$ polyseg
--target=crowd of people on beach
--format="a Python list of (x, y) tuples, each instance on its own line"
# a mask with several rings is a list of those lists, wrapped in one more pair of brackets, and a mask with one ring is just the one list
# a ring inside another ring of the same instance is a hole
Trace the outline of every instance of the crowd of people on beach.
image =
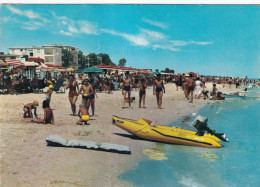
[[(128, 108), (132, 108), (131, 104), (135, 99), (135, 97), (131, 97), (131, 91), (139, 91), (139, 108), (146, 108), (146, 88), (151, 87), (155, 96), (158, 109), (162, 109), (162, 101), (163, 95), (166, 91), (164, 85), (166, 83), (173, 83), (176, 87), (176, 91), (182, 90), (184, 96), (188, 101), (189, 103), (193, 103), (194, 99), (198, 99), (203, 98), (204, 100), (208, 99), (217, 100), (224, 100), (225, 96), (218, 89), (216, 85), (221, 84), (223, 89), (227, 84), (230, 88), (234, 86), (237, 88), (243, 86), (248, 86), (249, 84), (253, 86), (260, 86), (260, 80), (248, 80), (247, 76), (243, 79), (238, 77), (233, 79), (231, 78), (221, 78), (217, 79), (211, 78), (207, 78), (204, 76), (198, 77), (191, 73), (187, 76), (184, 74), (179, 74), (175, 76), (162, 76), (158, 73), (155, 77), (147, 76), (134, 76), (128, 72), (123, 75), (106, 77), (94, 76), (89, 79), (85, 77), (82, 81), (82, 76), (79, 75), (78, 82), (75, 76), (71, 74), (65, 77), (64, 76), (56, 77), (45, 77), (49, 89), (44, 93), (46, 97), (42, 104), (44, 112), (44, 118), (40, 120), (37, 116), (36, 110), (39, 103), (36, 101), (26, 104), (23, 109), (24, 111), (24, 118), (33, 118), (32, 111), (33, 109), (36, 120), (32, 120), (32, 122), (41, 123), (45, 124), (50, 123), (54, 124), (54, 117), (51, 107), (50, 109), (51, 98), (53, 91), (53, 85), (60, 79), (66, 78), (67, 82), (64, 89), (68, 89), (68, 97), (71, 107), (72, 115), (80, 118), (77, 122), (78, 125), (88, 124), (90, 117), (95, 117), (95, 98), (98, 98), (97, 92), (106, 92), (112, 95), (114, 90), (121, 90), (123, 96), (122, 109)], [(79, 105), (78, 113), (76, 103), (80, 94), (81, 96), (81, 102)], [(207, 89), (206, 82), (212, 82), (212, 90)], [(126, 103), (128, 103), (128, 107), (125, 107)], [(90, 116), (90, 110), (91, 108), (91, 115)]]

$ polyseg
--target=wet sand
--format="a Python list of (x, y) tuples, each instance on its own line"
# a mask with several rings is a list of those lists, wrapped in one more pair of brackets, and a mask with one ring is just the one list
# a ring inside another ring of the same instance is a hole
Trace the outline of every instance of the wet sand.
[[(40, 105), (46, 96), (43, 94), (1, 95), (0, 96), (0, 134), (1, 138), (0, 147), (1, 154), (0, 157), (1, 177), (0, 182), (1, 186), (74, 186), (132, 186), (125, 181), (118, 179), (119, 175), (135, 166), (137, 162), (146, 156), (142, 153), (145, 149), (153, 147), (154, 143), (148, 141), (135, 139), (124, 135), (129, 135), (128, 133), (120, 129), (112, 124), (112, 115), (138, 120), (140, 117), (156, 121), (162, 125), (166, 125), (182, 117), (191, 113), (195, 113), (206, 104), (214, 101), (199, 99), (194, 99), (194, 103), (189, 103), (184, 97), (183, 90), (176, 91), (175, 85), (171, 84), (166, 84), (166, 93), (163, 97), (162, 109), (157, 109), (156, 101), (155, 97), (152, 93), (152, 87), (147, 89), (146, 104), (146, 109), (138, 107), (138, 91), (133, 91), (132, 94), (136, 99), (131, 108), (122, 109), (122, 103), (123, 97), (120, 91), (114, 91), (113, 94), (99, 93), (96, 102), (96, 112), (97, 116), (91, 118), (90, 125), (81, 126), (76, 124), (78, 117), (70, 115), (72, 114), (68, 98), (68, 91), (64, 94), (52, 94), (51, 106), (55, 117), (55, 125), (45, 125), (28, 122), (28, 119), (23, 119), (23, 106), (28, 103), (37, 100), (40, 104), (37, 110), (40, 118), (43, 118), (43, 111)], [(94, 141), (98, 143), (109, 143), (125, 145), (131, 148), (131, 155), (112, 153), (92, 150), (71, 148), (49, 147), (46, 146), (45, 138), (50, 134), (55, 134), (67, 139)], [(77, 101), (77, 108), (81, 101), (81, 96)], [(224, 90), (221, 85), (221, 91), (231, 90), (226, 87)], [(209, 90), (211, 84), (207, 84)], [(216, 87), (220, 88), (220, 84)]]

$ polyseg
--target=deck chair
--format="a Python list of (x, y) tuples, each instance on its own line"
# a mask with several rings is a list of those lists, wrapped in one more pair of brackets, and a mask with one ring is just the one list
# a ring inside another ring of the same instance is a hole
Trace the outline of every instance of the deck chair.
[[(55, 91), (57, 93), (65, 93), (65, 86), (64, 88), (63, 84), (65, 80), (66, 79), (58, 79), (53, 89), (53, 91)], [(63, 86), (63, 90), (62, 88)]]

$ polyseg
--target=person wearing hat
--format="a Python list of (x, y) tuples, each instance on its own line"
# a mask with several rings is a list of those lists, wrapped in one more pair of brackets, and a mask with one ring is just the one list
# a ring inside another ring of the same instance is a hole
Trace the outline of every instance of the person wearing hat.
[(90, 118), (89, 119), (89, 114), (87, 108), (82, 104), (79, 105), (79, 110), (78, 115), (80, 118), (77, 122), (78, 125), (82, 125), (87, 124), (87, 120), (88, 122)]
[(51, 96), (53, 92), (53, 85), (50, 84), (48, 87), (49, 89), (48, 88), (47, 92), (42, 92), (46, 94), (46, 99), (49, 103), (50, 105), (51, 97)]
[(156, 95), (157, 105), (159, 109), (163, 109), (161, 108), (162, 102), (162, 97), (164, 92), (165, 94), (165, 88), (163, 82), (163, 80), (161, 80), (161, 75), (159, 74), (157, 74), (157, 78), (154, 80), (153, 91), (153, 95)]
[(24, 113), (24, 116), (22, 117), (27, 118), (33, 118), (32, 110), (34, 109), (34, 114), (36, 118), (38, 118), (37, 115), (36, 110), (39, 105), (37, 101), (33, 101), (33, 103), (29, 103), (25, 105), (24, 105), (23, 109)]

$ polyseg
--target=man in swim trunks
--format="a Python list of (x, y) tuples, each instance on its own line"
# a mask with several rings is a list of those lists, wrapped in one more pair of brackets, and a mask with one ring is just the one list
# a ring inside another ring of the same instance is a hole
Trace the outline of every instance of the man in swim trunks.
[(129, 76), (129, 75), (128, 71), (126, 74), (125, 72), (125, 79), (123, 79), (123, 83), (122, 85), (123, 89), (122, 90), (122, 94), (124, 97), (123, 103), (123, 107), (121, 108), (125, 108), (125, 102), (127, 101), (126, 94), (127, 93), (128, 93), (128, 97), (129, 107), (131, 107), (131, 99), (130, 99), (132, 87), (132, 81)]
[(86, 122), (89, 121), (89, 114), (87, 108), (82, 104), (79, 105), (79, 110), (78, 115), (80, 118), (81, 119), (77, 121), (78, 126), (79, 125), (83, 125), (88, 123)]
[(143, 108), (145, 108), (145, 103), (146, 91), (147, 85), (146, 80), (142, 78), (141, 80), (137, 85), (139, 89), (139, 108), (141, 108), (141, 102), (143, 99)]
[(93, 99), (94, 93), (94, 91), (91, 84), (89, 84), (89, 80), (87, 79), (86, 78), (83, 82), (82, 86), (80, 87), (79, 94), (83, 95), (82, 96), (82, 103), (87, 109), (89, 112), (90, 102), (92, 97)]
[(193, 93), (195, 86), (195, 82), (193, 78), (193, 74), (190, 74), (189, 77), (186, 82), (187, 84), (187, 94), (190, 100), (190, 101), (188, 102), (193, 103)]
[(49, 105), (49, 101), (45, 100), (43, 102), (43, 106), (42, 106), (44, 110), (44, 119), (42, 119), (32, 120), (32, 122), (47, 124), (53, 124), (54, 126), (54, 116), (52, 110)]
[(161, 80), (161, 75), (159, 74), (157, 74), (157, 77), (154, 81), (153, 89), (153, 93), (154, 95), (156, 94), (157, 105), (159, 109), (163, 109), (161, 108), (162, 102), (162, 97), (164, 92), (165, 94), (165, 89), (164, 87), (163, 80)]
[(77, 100), (78, 96), (78, 94), (77, 90), (79, 90), (78, 84), (76, 80), (75, 80), (73, 75), (69, 75), (69, 79), (67, 85), (66, 84), (66, 89), (69, 89), (69, 99), (71, 106), (72, 111), (74, 116), (76, 116), (76, 104), (75, 104)]
[(24, 113), (24, 116), (22, 117), (27, 118), (33, 118), (32, 110), (34, 109), (34, 114), (37, 119), (37, 115), (36, 110), (38, 105), (39, 106), (38, 102), (37, 101), (33, 101), (33, 103), (29, 103), (25, 105), (24, 105), (23, 109)]

